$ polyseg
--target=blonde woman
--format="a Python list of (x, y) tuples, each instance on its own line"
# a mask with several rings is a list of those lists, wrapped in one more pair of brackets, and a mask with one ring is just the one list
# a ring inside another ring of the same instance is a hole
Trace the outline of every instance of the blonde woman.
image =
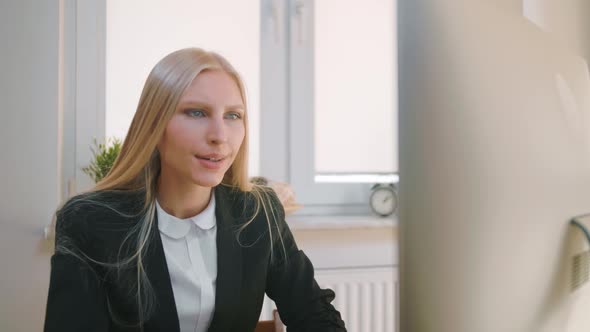
[(315, 280), (311, 261), (298, 249), (284, 218), (284, 210), (276, 194), (269, 187), (251, 184), (247, 179), (248, 133), (248, 115), (243, 85), (238, 73), (222, 56), (199, 49), (183, 49), (168, 55), (155, 66), (147, 78), (138, 107), (119, 155), (108, 175), (91, 190), (70, 199), (56, 213), (55, 252), (51, 260), (51, 274), (44, 331), (168, 331), (172, 332), (205, 331), (253, 331), (258, 321), (265, 293), (275, 301), (282, 320), (290, 331), (346, 331), (340, 315), (330, 303), (335, 297), (331, 290), (319, 288)]

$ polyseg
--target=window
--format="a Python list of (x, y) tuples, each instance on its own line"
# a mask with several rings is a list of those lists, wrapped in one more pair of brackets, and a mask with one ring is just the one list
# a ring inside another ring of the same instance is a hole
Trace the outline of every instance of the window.
[[(79, 23), (73, 30), (73, 48), (67, 48), (75, 59), (67, 66), (77, 89), (75, 95), (76, 168), (84, 167), (90, 158), (89, 147), (93, 137), (108, 136), (123, 137), (135, 111), (143, 83), (150, 69), (165, 54), (182, 47), (199, 46), (218, 51), (228, 58), (242, 73), (248, 90), (251, 125), (250, 175), (263, 175), (273, 180), (289, 182), (294, 188), (298, 201), (305, 206), (297, 214), (369, 214), (368, 199), (373, 183), (395, 181), (397, 174), (397, 97), (396, 0), (241, 0), (195, 1), (173, 0), (165, 4), (139, 1), (92, 0), (83, 4), (67, 1), (72, 6), (69, 10)], [(81, 171), (76, 173), (78, 191), (88, 186)]]
[(261, 174), (292, 183), (298, 199), (305, 207), (299, 214), (368, 214), (368, 200), (370, 188), (374, 183), (395, 181), (397, 172), (397, 65), (395, 0), (372, 0), (368, 1), (342, 0), (263, 0), (261, 19), (262, 92), (261, 99)]

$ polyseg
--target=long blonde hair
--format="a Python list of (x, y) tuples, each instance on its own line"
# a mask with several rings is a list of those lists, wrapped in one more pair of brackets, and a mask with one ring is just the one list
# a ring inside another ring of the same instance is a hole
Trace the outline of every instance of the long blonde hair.
[[(134, 252), (130, 256), (121, 258), (115, 263), (99, 262), (76, 250), (72, 250), (67, 241), (56, 243), (56, 252), (71, 254), (99, 265), (119, 270), (132, 266), (136, 268), (136, 296), (139, 309), (139, 326), (143, 328), (143, 324), (152, 313), (154, 301), (153, 291), (144, 269), (143, 258), (150, 244), (150, 234), (154, 226), (155, 214), (155, 201), (157, 190), (157, 180), (160, 173), (160, 158), (157, 148), (169, 121), (175, 112), (181, 96), (198, 74), (206, 70), (221, 70), (229, 74), (238, 85), (245, 106), (246, 96), (243, 82), (239, 74), (227, 60), (218, 54), (197, 48), (188, 48), (176, 51), (166, 56), (156, 64), (148, 76), (141, 95), (138, 106), (120, 151), (109, 173), (90, 190), (71, 199), (59, 209), (56, 215), (80, 201), (87, 202), (116, 210), (116, 208), (97, 198), (98, 192), (115, 191), (132, 191), (145, 192), (145, 198), (139, 221), (126, 237), (125, 241), (135, 239)], [(233, 163), (220, 184), (244, 192), (249, 192), (254, 200), (254, 212), (251, 218), (239, 228), (237, 236), (239, 242), (239, 233), (255, 219), (259, 212), (263, 209), (268, 224), (272, 254), (272, 244), (278, 239), (283, 246), (281, 232), (273, 232), (272, 229), (278, 229), (277, 220), (280, 216), (273, 201), (269, 188), (250, 183), (248, 176), (248, 111), (244, 113), (245, 137)], [(121, 324), (127, 324), (118, 320), (109, 305), (112, 319)], [(121, 211), (115, 211), (122, 215), (126, 214)], [(273, 233), (278, 234), (273, 240)]]

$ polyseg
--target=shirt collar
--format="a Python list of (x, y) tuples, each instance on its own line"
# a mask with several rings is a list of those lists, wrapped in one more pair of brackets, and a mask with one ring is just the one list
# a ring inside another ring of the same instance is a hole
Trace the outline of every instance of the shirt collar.
[(181, 219), (167, 213), (160, 205), (156, 198), (156, 204), (158, 220), (158, 227), (160, 231), (171, 238), (178, 239), (185, 237), (190, 230), (192, 223), (204, 231), (212, 228), (216, 225), (215, 210), (216, 205), (213, 191), (208, 205), (205, 209), (195, 216), (184, 219)]

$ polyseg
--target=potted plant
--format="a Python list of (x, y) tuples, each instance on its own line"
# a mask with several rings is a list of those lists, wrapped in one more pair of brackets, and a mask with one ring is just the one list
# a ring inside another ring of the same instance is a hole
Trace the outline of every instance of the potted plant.
[(98, 143), (96, 139), (94, 141), (94, 147), (90, 147), (93, 154), (93, 158), (89, 166), (83, 168), (82, 171), (88, 175), (97, 183), (108, 174), (120, 152), (122, 143), (120, 139), (116, 138), (110, 138), (104, 143)]

